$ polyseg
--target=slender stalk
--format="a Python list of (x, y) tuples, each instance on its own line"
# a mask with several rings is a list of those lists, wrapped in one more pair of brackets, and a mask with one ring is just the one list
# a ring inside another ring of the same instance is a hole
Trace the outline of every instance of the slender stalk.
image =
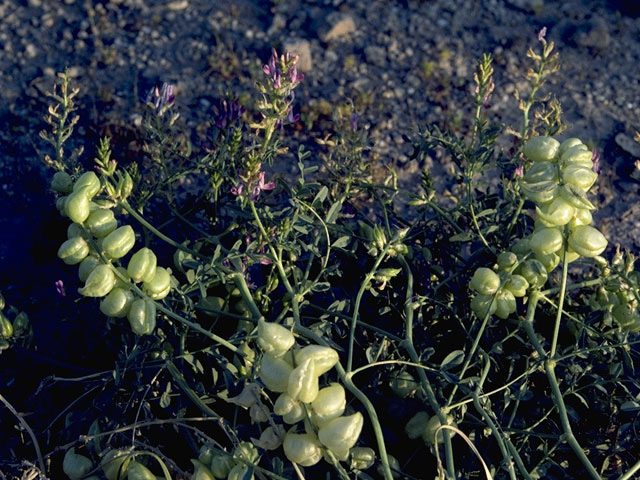
[(633, 465), (630, 469), (621, 476), (618, 480), (630, 480), (632, 479), (634, 474), (639, 470), (640, 470), (640, 461), (639, 461)]
[(565, 238), (563, 253), (563, 262), (562, 279), (560, 288), (558, 304), (551, 347), (549, 354), (549, 358), (553, 359), (555, 356), (557, 348), (557, 344), (562, 316), (567, 284), (568, 268), (568, 264), (566, 260), (567, 250), (567, 242)]

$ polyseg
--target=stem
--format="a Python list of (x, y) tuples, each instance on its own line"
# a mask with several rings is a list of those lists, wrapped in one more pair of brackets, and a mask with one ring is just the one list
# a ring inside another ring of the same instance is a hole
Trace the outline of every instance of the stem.
[(44, 475), (46, 471), (44, 463), (39, 444), (33, 431), (25, 420), (5, 398), (4, 396), (0, 394), (0, 400), (5, 406), (16, 418), (19, 422), (25, 429), (28, 433), (33, 443), (35, 449), (39, 464), (41, 473)]
[(632, 479), (634, 474), (639, 470), (640, 470), (640, 461), (639, 461), (633, 465), (628, 471), (621, 476), (618, 480), (630, 480)]
[(566, 262), (567, 246), (567, 240), (565, 237), (563, 252), (563, 262), (562, 279), (560, 289), (557, 312), (552, 340), (551, 349), (549, 354), (549, 358), (554, 358), (556, 353), (560, 324), (562, 318), (563, 306), (565, 298), (568, 272), (568, 263)]

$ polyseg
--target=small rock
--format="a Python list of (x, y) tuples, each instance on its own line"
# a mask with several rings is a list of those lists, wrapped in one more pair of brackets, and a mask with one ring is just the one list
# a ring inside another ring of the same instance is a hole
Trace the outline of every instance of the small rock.
[(384, 48), (379, 46), (373, 45), (369, 45), (364, 49), (365, 56), (368, 63), (378, 66), (384, 66), (386, 62), (386, 53)]
[(302, 39), (290, 39), (283, 42), (283, 47), (285, 52), (289, 52), (293, 54), (297, 54), (299, 58), (297, 66), (300, 71), (306, 72), (311, 71), (313, 66), (312, 61), (311, 49), (309, 41)]
[(640, 159), (640, 144), (636, 142), (630, 137), (623, 133), (618, 133), (615, 138), (616, 144), (624, 151), (630, 155), (636, 158)]
[(36, 8), (38, 8), (42, 6), (42, 0), (29, 0), (28, 3), (29, 7)]
[(348, 35), (356, 31), (356, 24), (354, 19), (351, 15), (334, 12), (327, 17), (327, 27), (326, 31), (320, 33), (320, 37), (323, 41), (328, 42)]
[(575, 41), (578, 46), (585, 48), (591, 48), (597, 50), (604, 51), (611, 44), (611, 38), (607, 24), (603, 21), (595, 21), (589, 26), (588, 30), (578, 32), (575, 37)]
[(177, 0), (171, 2), (167, 4), (167, 8), (170, 10), (175, 11), (183, 10), (189, 6), (189, 4), (188, 0)]
[(78, 66), (70, 66), (72, 67), (68, 68), (67, 72), (70, 78), (76, 78), (82, 75), (84, 71), (82, 67)]
[(25, 48), (25, 53), (28, 58), (34, 58), (37, 54), (37, 49), (34, 44), (29, 43)]
[(268, 30), (267, 34), (271, 35), (281, 30), (285, 27), (287, 23), (286, 18), (283, 14), (276, 13), (273, 18), (271, 25)]

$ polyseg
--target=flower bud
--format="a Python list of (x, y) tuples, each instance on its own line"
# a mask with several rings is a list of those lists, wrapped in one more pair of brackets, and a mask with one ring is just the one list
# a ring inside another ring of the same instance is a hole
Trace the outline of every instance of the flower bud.
[(497, 291), (500, 286), (500, 278), (493, 270), (484, 267), (480, 267), (475, 272), (470, 282), (470, 288), (483, 295), (492, 295)]
[(287, 393), (293, 398), (305, 403), (311, 403), (317, 396), (319, 392), (319, 380), (317, 375), (313, 358), (307, 358), (305, 361), (293, 369), (288, 379)]
[(133, 246), (135, 242), (135, 234), (131, 226), (125, 225), (118, 228), (103, 239), (102, 246), (105, 254), (114, 259), (120, 258), (126, 255)]
[(149, 297), (155, 300), (159, 300), (165, 298), (169, 293), (171, 289), (171, 278), (169, 273), (165, 268), (157, 267), (152, 280), (143, 284), (143, 290)]
[[(101, 187), (100, 181), (96, 174), (92, 171), (88, 171), (81, 175), (78, 179), (73, 186), (73, 192), (77, 192), (81, 190), (85, 189), (86, 195), (89, 199), (93, 198), (99, 191)], [(76, 223), (82, 223), (81, 221)]]
[(78, 289), (79, 293), (85, 296), (92, 297), (104, 297), (113, 289), (116, 283), (116, 278), (114, 273), (109, 265), (102, 264), (98, 265), (92, 270), (87, 279), (84, 287)]
[(287, 392), (289, 381), (289, 377), (293, 369), (285, 360), (276, 357), (269, 353), (265, 353), (262, 358), (260, 366), (260, 378), (268, 389), (275, 392)]
[(290, 461), (305, 467), (312, 466), (318, 463), (322, 457), (322, 448), (320, 443), (314, 435), (308, 433), (302, 434), (297, 434), (289, 432), (284, 436), (283, 447), (285, 455)]
[(129, 289), (113, 288), (105, 298), (101, 302), (99, 307), (101, 312), (108, 317), (121, 318), (126, 317), (134, 300), (134, 295)]
[(240, 442), (235, 448), (233, 452), (232, 456), (235, 461), (244, 461), (252, 463), (256, 462), (259, 458), (259, 454), (255, 446), (248, 442)]
[(156, 322), (156, 308), (153, 301), (144, 299), (134, 300), (127, 315), (131, 328), (135, 334), (141, 336), (147, 334), (151, 334), (155, 328)]
[(157, 262), (157, 258), (153, 251), (147, 247), (143, 247), (134, 254), (129, 261), (127, 269), (127, 272), (130, 278), (135, 282), (149, 282), (153, 279), (156, 272)]
[(575, 228), (569, 237), (569, 246), (577, 253), (585, 257), (590, 258), (600, 255), (606, 248), (608, 243), (607, 240), (601, 232), (591, 226), (583, 225)]
[(83, 238), (79, 237), (74, 237), (62, 243), (58, 250), (57, 255), (65, 264), (74, 265), (79, 263), (89, 255), (89, 246)]
[(321, 427), (318, 432), (318, 437), (321, 443), (331, 450), (339, 460), (343, 461), (348, 458), (349, 449), (354, 446), (357, 441), (363, 426), (364, 420), (360, 411), (352, 415), (335, 418), (329, 421)]
[(531, 138), (524, 146), (523, 151), (524, 155), (530, 160), (534, 162), (549, 162), (554, 160), (560, 145), (558, 141), (550, 137), (544, 136), (539, 136)]
[(316, 375), (319, 376), (327, 372), (337, 364), (339, 360), (339, 355), (333, 348), (319, 345), (309, 345), (296, 351), (294, 355), (296, 364), (299, 365), (305, 362), (309, 358), (313, 358), (315, 366)]
[(293, 333), (287, 328), (276, 323), (268, 322), (261, 318), (258, 323), (258, 345), (266, 352), (271, 352), (277, 356), (286, 352), (294, 345), (295, 341)]
[(71, 192), (73, 186), (73, 182), (70, 175), (63, 171), (57, 171), (53, 176), (51, 183), (51, 187), (54, 191), (67, 194)]
[(316, 397), (311, 404), (313, 410), (312, 419), (317, 426), (320, 427), (329, 421), (340, 416), (344, 413), (346, 406), (346, 397), (344, 388), (339, 383), (335, 383), (326, 388), (321, 389)]
[(117, 228), (117, 221), (112, 210), (106, 209), (98, 209), (92, 211), (84, 222), (84, 227), (88, 229), (92, 235), (98, 238), (101, 238), (106, 236), (112, 232)]

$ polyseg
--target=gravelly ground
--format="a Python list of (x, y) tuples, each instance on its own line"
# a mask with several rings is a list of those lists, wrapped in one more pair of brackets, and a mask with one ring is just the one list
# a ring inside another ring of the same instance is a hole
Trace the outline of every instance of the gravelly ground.
[[(375, 145), (373, 153), (379, 162), (397, 167), (403, 186), (417, 186), (421, 165), (409, 160), (410, 145), (402, 135), (426, 120), (464, 130), (468, 117), (468, 98), (475, 61), (483, 51), (494, 54), (496, 88), (490, 111), (497, 121), (516, 124), (519, 118), (512, 92), (525, 87), (522, 75), (527, 63), (524, 53), (535, 41), (536, 32), (545, 25), (561, 56), (562, 68), (549, 85), (563, 105), (569, 133), (589, 142), (603, 154), (599, 222), (612, 238), (629, 247), (640, 247), (640, 211), (634, 158), (639, 156), (637, 145), (627, 142), (640, 127), (640, 8), (632, 1), (455, 0), (451, 1), (317, 0), (241, 0), (226, 2), (207, 0), (0, 0), (0, 117), (5, 128), (0, 132), (0, 153), (3, 159), (0, 198), (8, 206), (1, 223), (9, 226), (14, 215), (24, 213), (25, 205), (48, 204), (43, 181), (32, 168), (44, 146), (37, 135), (45, 107), (42, 92), (50, 87), (55, 72), (67, 67), (81, 89), (82, 125), (78, 141), (94, 142), (98, 135), (111, 134), (123, 155), (130, 151), (140, 116), (140, 98), (157, 82), (168, 81), (176, 84), (183, 122), (198, 132), (205, 132), (214, 104), (228, 92), (245, 96), (253, 93), (252, 84), (272, 46), (299, 50), (307, 74), (296, 99), (304, 121), (290, 135), (310, 145), (329, 128), (330, 109), (352, 98), (370, 129)], [(445, 160), (436, 158), (428, 162), (442, 189), (447, 184)], [(0, 261), (5, 261), (14, 239), (3, 229)]]

